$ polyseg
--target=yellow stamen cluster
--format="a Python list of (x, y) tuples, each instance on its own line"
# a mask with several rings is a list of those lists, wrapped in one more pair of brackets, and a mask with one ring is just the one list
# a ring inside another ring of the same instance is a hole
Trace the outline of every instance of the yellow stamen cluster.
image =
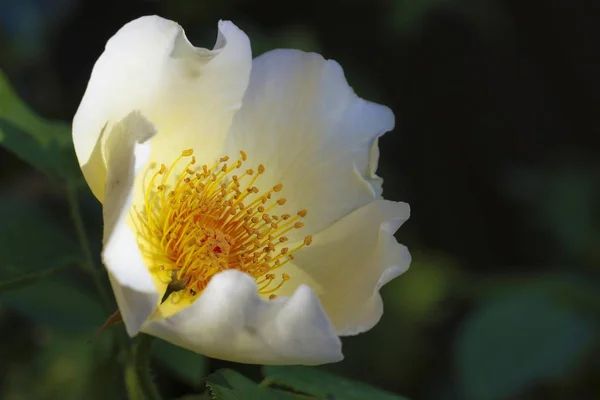
[[(198, 167), (192, 150), (185, 150), (168, 168), (163, 163), (144, 188), (144, 206), (143, 210), (135, 209), (139, 235), (138, 241), (146, 256), (154, 260), (150, 270), (165, 283), (175, 285), (182, 295), (196, 296), (205, 288), (214, 274), (227, 269), (236, 269), (247, 273), (256, 279), (260, 293), (275, 299), (275, 293), (290, 278), (286, 273), (276, 274), (272, 272), (295, 258), (292, 254), (313, 241), (308, 235), (302, 243), (293, 248), (285, 247), (289, 239), (284, 235), (291, 230), (302, 228), (303, 223), (299, 220), (307, 214), (307, 210), (300, 210), (295, 215), (274, 213), (275, 208), (286, 203), (286, 198), (274, 198), (283, 188), (279, 183), (260, 195), (256, 183), (265, 170), (262, 164), (255, 170), (242, 168), (247, 155), (242, 151), (238, 161), (228, 164), (229, 158), (223, 157), (210, 167), (203, 165)], [(186, 167), (181, 168), (180, 164), (183, 159), (188, 159)]]

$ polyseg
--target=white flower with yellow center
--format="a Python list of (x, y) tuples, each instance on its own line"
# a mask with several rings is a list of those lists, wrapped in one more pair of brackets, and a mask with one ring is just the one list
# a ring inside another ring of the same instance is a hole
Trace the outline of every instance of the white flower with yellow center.
[(140, 18), (125, 25), (109, 41), (94, 68), (85, 94), (73, 122), (73, 140), (82, 171), (93, 193), (104, 204), (104, 248), (102, 256), (129, 336), (142, 331), (207, 356), (241, 362), (269, 364), (318, 364), (342, 360), (340, 336), (361, 333), (375, 326), (383, 312), (379, 288), (408, 269), (410, 253), (392, 236), (409, 215), (408, 204), (382, 200), (381, 179), (375, 175), (378, 159), (377, 138), (394, 127), (394, 115), (388, 108), (360, 99), (350, 88), (339, 65), (316, 54), (277, 49), (252, 60), (249, 38), (231, 22), (220, 21), (218, 38), (213, 50), (192, 47), (179, 24), (155, 16)]

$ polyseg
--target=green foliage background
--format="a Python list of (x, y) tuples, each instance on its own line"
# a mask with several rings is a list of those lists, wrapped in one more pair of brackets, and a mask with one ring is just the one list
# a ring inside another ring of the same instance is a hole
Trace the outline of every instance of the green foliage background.
[[(579, 1), (555, 0), (543, 4), (489, 0), (409, 0), (276, 2), (272, 1), (139, 1), (7, 0), (0, 2), (0, 188), (0, 399), (150, 398), (138, 382), (153, 381), (164, 398), (199, 399), (489, 399), (599, 399), (600, 244), (600, 175), (598, 106), (600, 102), (599, 52), (593, 38), (600, 34), (593, 7)], [(340, 62), (358, 95), (389, 105), (397, 115), (397, 129), (382, 139), (380, 169), (387, 198), (410, 202), (413, 216), (397, 235), (411, 250), (414, 262), (408, 272), (384, 288), (385, 315), (370, 333), (344, 339), (344, 362), (317, 368), (243, 366), (210, 359), (156, 340), (147, 359), (147, 337), (131, 343), (120, 326), (96, 337), (96, 330), (116, 308), (100, 265), (101, 209), (83, 182), (72, 149), (69, 123), (83, 93), (92, 66), (108, 38), (126, 21), (153, 12), (182, 23), (194, 44), (211, 47), (218, 18), (232, 19), (250, 35), (255, 55), (279, 46), (315, 51)]]

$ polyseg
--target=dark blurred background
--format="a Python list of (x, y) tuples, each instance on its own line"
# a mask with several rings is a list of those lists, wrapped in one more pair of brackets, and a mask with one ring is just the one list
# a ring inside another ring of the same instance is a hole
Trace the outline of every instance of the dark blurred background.
[[(344, 339), (346, 360), (327, 369), (415, 399), (600, 399), (600, 345), (598, 325), (600, 318), (600, 48), (600, 3), (582, 0), (514, 1), (484, 0), (306, 0), (300, 1), (184, 0), (152, 1), (0, 0), (0, 65), (23, 101), (44, 118), (70, 121), (84, 92), (92, 67), (107, 41), (123, 24), (142, 15), (155, 14), (180, 22), (194, 45), (213, 47), (217, 19), (231, 19), (249, 35), (255, 56), (275, 47), (289, 47), (318, 52), (341, 63), (351, 84), (360, 96), (390, 106), (397, 116), (396, 129), (381, 140), (380, 170), (387, 199), (410, 202), (413, 215), (397, 235), (410, 249), (414, 260), (408, 272), (382, 289), (386, 311), (380, 324), (367, 334)], [(93, 288), (75, 270), (61, 274), (62, 282), (80, 285), (74, 301), (68, 291), (31, 286), (0, 295), (0, 399), (124, 398), (120, 373), (102, 338), (87, 344), (105, 315), (93, 319), (83, 305), (95, 308)], [(64, 196), (54, 183), (5, 150), (0, 150), (0, 194), (5, 202), (26, 198), (70, 230)], [(172, 398), (193, 390), (202, 374), (226, 365), (258, 378), (260, 367), (235, 365), (182, 354), (182, 362), (172, 362), (174, 349), (160, 344), (155, 363), (158, 384)], [(99, 246), (100, 208), (91, 196), (83, 194), (83, 208), (93, 240)], [(75, 302), (80, 308), (71, 312), (88, 319), (84, 328), (60, 307)], [(20, 235), (28, 243), (25, 252), (36, 253), (39, 243)], [(17, 250), (1, 240), (0, 256)], [(4, 219), (12, 209), (2, 205)]]

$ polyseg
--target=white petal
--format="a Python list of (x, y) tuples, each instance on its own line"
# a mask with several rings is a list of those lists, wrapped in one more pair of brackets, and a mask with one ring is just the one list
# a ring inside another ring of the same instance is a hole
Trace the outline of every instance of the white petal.
[(132, 21), (119, 30), (108, 42), (105, 50), (95, 65), (85, 94), (73, 121), (73, 136), (76, 152), (85, 177), (91, 189), (99, 200), (103, 201), (106, 170), (105, 156), (99, 143), (104, 126), (118, 122), (133, 110), (139, 110), (155, 125), (159, 134), (152, 141), (152, 160), (169, 164), (185, 149), (194, 147), (196, 156), (208, 163), (221, 152), (224, 140), (235, 113), (239, 108), (248, 83), (251, 65), (251, 52), (248, 37), (232, 23), (225, 21), (219, 22), (219, 34), (213, 51), (193, 47), (186, 37), (182, 28), (174, 22), (155, 16), (148, 16)]
[(302, 235), (319, 231), (353, 210), (381, 196), (381, 181), (375, 174), (378, 156), (377, 138), (394, 127), (394, 115), (387, 107), (366, 101), (358, 97), (347, 83), (340, 65), (316, 54), (290, 50), (276, 50), (258, 57), (253, 63), (250, 84), (244, 98), (244, 105), (235, 118), (228, 142), (229, 154), (242, 149), (248, 153), (248, 165), (263, 163), (267, 168), (265, 176), (260, 181), (270, 184), (284, 183), (282, 195), (287, 199), (286, 212), (292, 213), (303, 208), (309, 209)]
[(106, 266), (115, 296), (128, 333), (132, 336), (138, 333), (140, 327), (155, 309), (158, 303), (159, 295), (138, 248), (135, 236), (127, 222), (131, 208), (136, 174), (143, 169), (150, 156), (149, 140), (155, 133), (154, 127), (138, 112), (133, 112), (113, 127), (106, 144), (106, 152), (108, 164), (105, 199), (103, 210), (104, 218), (104, 247), (102, 255), (103, 262)]
[(287, 264), (281, 269), (292, 277), (277, 293), (284, 295), (294, 289), (295, 284), (302, 283), (308, 284), (315, 289), (328, 316), (339, 335), (348, 335), (360, 333), (371, 329), (379, 320), (383, 312), (383, 307), (379, 291), (382, 286), (408, 269), (410, 262), (410, 255), (406, 247), (398, 243), (393, 235), (400, 226), (409, 216), (408, 204), (381, 200), (377, 200), (360, 208), (313, 237), (312, 244), (298, 251), (293, 265)]
[(189, 307), (167, 319), (149, 322), (143, 327), (143, 331), (156, 336), (180, 346), (216, 358), (238, 362), (262, 364), (299, 364), (312, 365), (340, 361), (343, 357), (341, 351), (341, 343), (324, 313), (318, 299), (312, 290), (305, 286), (301, 286), (288, 298), (280, 298), (270, 301), (264, 300), (258, 295), (255, 281), (248, 275), (236, 270), (227, 270), (214, 276), (201, 296)]

